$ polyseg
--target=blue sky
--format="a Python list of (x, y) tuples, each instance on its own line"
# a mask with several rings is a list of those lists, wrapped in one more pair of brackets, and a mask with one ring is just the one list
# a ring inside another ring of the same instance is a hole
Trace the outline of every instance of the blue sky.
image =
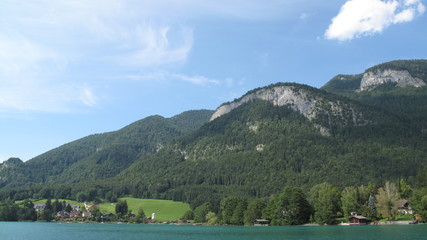
[(0, 6), (0, 162), (14, 156), (26, 160), (66, 143), (91, 134), (117, 130), (135, 121), (154, 114), (170, 117), (187, 110), (200, 109), (215, 109), (222, 103), (239, 97), (251, 89), (279, 82), (294, 82), (320, 87), (337, 74), (354, 74), (363, 72), (368, 67), (391, 60), (426, 58), (427, 40), (426, 0), (256, 0), (73, 0), (1, 0)]

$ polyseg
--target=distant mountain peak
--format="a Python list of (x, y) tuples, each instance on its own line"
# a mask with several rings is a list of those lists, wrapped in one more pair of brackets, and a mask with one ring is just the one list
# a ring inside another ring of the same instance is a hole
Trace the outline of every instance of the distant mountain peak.
[(405, 87), (409, 86), (418, 87), (423, 87), (427, 84), (420, 78), (414, 77), (410, 74), (408, 70), (397, 70), (389, 68), (390, 69), (378, 69), (370, 71), (365, 72), (361, 81), (360, 90), (363, 91), (370, 90), (380, 85), (388, 83), (395, 83), (397, 87)]
[(258, 99), (268, 101), (278, 106), (290, 106), (294, 110), (299, 112), (305, 116), (309, 119), (311, 119), (315, 116), (313, 111), (314, 107), (313, 102), (311, 102), (306, 92), (299, 88), (296, 88), (295, 85), (280, 84), (276, 84), (276, 85), (263, 88), (252, 91), (246, 94), (239, 99), (232, 102), (221, 105), (215, 112), (212, 116), (210, 120), (211, 121), (221, 116), (230, 112), (236, 108), (246, 103), (251, 102)]
[(398, 88), (404, 88), (410, 86), (418, 88), (426, 86), (427, 80), (427, 59), (420, 59), (418, 60), (397, 60), (376, 65), (370, 68), (365, 70), (363, 74), (349, 75), (338, 75), (332, 79), (322, 87), (322, 89), (331, 92), (341, 94), (349, 94), (359, 92), (366, 92), (377, 88), (377, 87), (390, 84)]

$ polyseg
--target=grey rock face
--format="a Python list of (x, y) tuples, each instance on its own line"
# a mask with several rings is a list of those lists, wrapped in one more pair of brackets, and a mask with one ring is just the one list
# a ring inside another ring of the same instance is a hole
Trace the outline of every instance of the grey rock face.
[(301, 90), (296, 90), (291, 86), (282, 86), (269, 89), (262, 89), (254, 93), (244, 96), (241, 100), (237, 101), (227, 104), (220, 106), (212, 116), (210, 120), (211, 121), (225, 114), (230, 112), (234, 109), (244, 104), (252, 101), (256, 99), (265, 100), (271, 102), (275, 105), (282, 106), (288, 105), (294, 110), (299, 112), (305, 116), (310, 120), (314, 118), (316, 114), (314, 110), (315, 108), (316, 100), (309, 100), (306, 93)]
[(261, 89), (253, 93), (245, 95), (239, 100), (220, 106), (212, 116), (210, 120), (211, 121), (228, 113), (242, 105), (257, 99), (268, 101), (277, 106), (287, 106), (306, 117), (308, 120), (313, 121), (321, 115), (323, 119), (328, 119), (328, 121), (322, 126), (316, 123), (315, 126), (322, 134), (327, 136), (330, 135), (329, 126), (336, 125), (349, 125), (358, 126), (365, 125), (369, 123), (355, 107), (346, 103), (338, 101), (329, 101), (319, 97), (314, 96), (311, 92), (294, 86), (277, 86), (277, 87)]
[(396, 70), (388, 69), (386, 70), (378, 70), (374, 72), (366, 72), (363, 77), (361, 81), (360, 90), (364, 91), (366, 90), (370, 90), (382, 84), (389, 83), (396, 83), (398, 87), (404, 87), (408, 86), (421, 87), (426, 86), (426, 84), (422, 79), (415, 77), (411, 76), (409, 72), (405, 70)]

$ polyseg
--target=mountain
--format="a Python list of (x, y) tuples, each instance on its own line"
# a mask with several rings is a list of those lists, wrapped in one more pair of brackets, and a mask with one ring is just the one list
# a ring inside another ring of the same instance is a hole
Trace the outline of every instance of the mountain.
[(427, 60), (398, 60), (381, 64), (368, 69), (363, 74), (351, 75), (338, 75), (331, 80), (321, 88), (326, 91), (345, 96), (368, 105), (375, 106), (404, 117), (421, 131), (427, 132), (427, 99)]
[(208, 201), (214, 201), (230, 195), (246, 196), (267, 196), (280, 190), (287, 185), (309, 187), (321, 182), (327, 181), (341, 187), (353, 185), (372, 183), (380, 183), (386, 179), (406, 178), (415, 175), (417, 170), (416, 166), (425, 166), (426, 149), (421, 143), (426, 143), (425, 137), (419, 136), (414, 128), (398, 116), (378, 108), (365, 105), (355, 101), (304, 85), (280, 83), (263, 88), (253, 90), (235, 101), (221, 105), (213, 115), (210, 122), (204, 125), (198, 130), (180, 138), (154, 155), (139, 159), (115, 178), (119, 182), (125, 182), (130, 189), (141, 197), (167, 198), (189, 202), (195, 205)]
[(136, 160), (148, 154), (156, 152), (173, 139), (186, 133), (196, 129), (208, 121), (213, 112), (209, 110), (198, 110), (185, 112), (171, 118), (166, 118), (159, 116), (151, 116), (131, 124), (118, 131), (100, 134), (91, 135), (64, 145), (40, 155), (24, 163), (20, 162), (15, 159), (11, 159), (0, 164), (0, 186), (16, 187), (19, 186), (27, 186), (36, 183), (50, 184), (82, 182), (83, 181), (104, 179), (112, 177), (128, 167)]
[(221, 105), (216, 110), (189, 111), (171, 118), (153, 116), (143, 119), (115, 132), (93, 135), (61, 146), (26, 162), (13, 158), (0, 165), (0, 198), (22, 199), (28, 197), (53, 198), (74, 198), (88, 200), (98, 197), (108, 199), (112, 196), (131, 195), (135, 197), (172, 199), (188, 202), (195, 206), (210, 201), (216, 206), (225, 196), (252, 197), (265, 197), (278, 192), (286, 186), (300, 186), (307, 189), (314, 185), (325, 181), (339, 187), (372, 183), (380, 184), (387, 180), (406, 179), (410, 184), (419, 170), (426, 166), (427, 146), (427, 117), (425, 81), (427, 72), (425, 60), (387, 62), (366, 70), (363, 74), (337, 76), (320, 89), (294, 83), (278, 83), (250, 91), (238, 99)]

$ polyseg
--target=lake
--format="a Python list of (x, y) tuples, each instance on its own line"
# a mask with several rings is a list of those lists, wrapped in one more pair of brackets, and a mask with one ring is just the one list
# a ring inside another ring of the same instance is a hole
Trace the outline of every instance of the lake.
[(159, 225), (137, 224), (108, 224), (86, 223), (82, 224), (76, 223), (50, 223), (0, 222), (0, 240), (18, 240), (22, 239), (41, 240), (66, 240), (70, 239), (85, 240), (111, 240), (115, 239), (172, 240), (190, 240), (188, 239), (207, 240), (266, 239), (270, 240), (279, 239), (283, 240), (310, 239), (344, 239), (348, 240), (355, 239), (385, 239), (389, 240), (396, 239), (426, 239), (427, 233), (427, 225), (401, 225), (379, 226), (323, 226), (319, 227), (313, 226), (273, 227), (235, 227), (221, 226), (217, 227), (197, 226)]

